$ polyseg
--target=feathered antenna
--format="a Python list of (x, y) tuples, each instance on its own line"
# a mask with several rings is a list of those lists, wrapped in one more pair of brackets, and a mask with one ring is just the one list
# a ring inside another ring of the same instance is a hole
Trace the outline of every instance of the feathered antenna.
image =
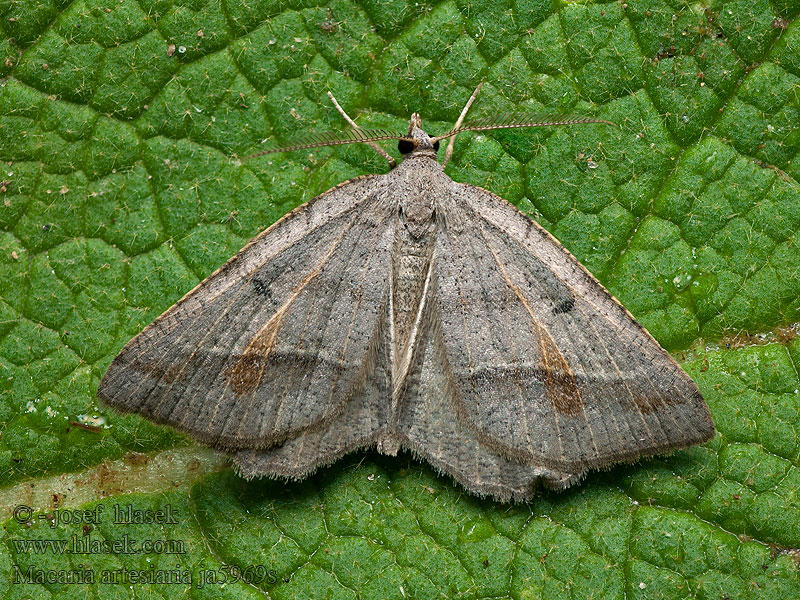
[(407, 140), (408, 136), (386, 130), (372, 130), (352, 129), (347, 131), (339, 132), (313, 133), (294, 141), (292, 145), (272, 148), (250, 155), (245, 160), (273, 153), (284, 152), (310, 148), (357, 143), (365, 143), (384, 140)]
[(570, 115), (540, 115), (521, 112), (514, 112), (510, 113), (504, 113), (476, 120), (463, 126), (457, 127), (442, 135), (432, 138), (432, 143), (467, 131), (482, 131), (526, 127), (536, 127), (594, 123), (602, 123), (617, 126), (613, 122), (599, 118)]
[(362, 130), (346, 113), (329, 90), (328, 95), (337, 110), (353, 128), (348, 132), (314, 134), (296, 141), (293, 145), (286, 147), (277, 147), (248, 156), (245, 160), (273, 153), (290, 151), (307, 148), (355, 143), (366, 143), (388, 160), (391, 168), (396, 167), (396, 161), (382, 148), (373, 142), (390, 139), (411, 141), (407, 136), (390, 132), (386, 130)]
[[(520, 112), (503, 113), (471, 122), (464, 126), (460, 126), (470, 107), (483, 85), (482, 81), (475, 90), (462, 111), (453, 129), (447, 133), (430, 139), (432, 143), (446, 138), (453, 138), (459, 133), (467, 131), (483, 131), (522, 127), (534, 127), (594, 123), (616, 124), (610, 121), (592, 117), (565, 115), (539, 115)], [(386, 130), (362, 130), (343, 110), (332, 94), (328, 91), (328, 95), (336, 108), (353, 128), (345, 132), (315, 133), (299, 139), (289, 146), (271, 148), (248, 156), (247, 160), (269, 154), (318, 147), (358, 143), (367, 143), (388, 160), (393, 169), (396, 164), (395, 159), (374, 142), (385, 140), (402, 140), (413, 142), (408, 136)], [(450, 139), (442, 165), (446, 166), (453, 152), (454, 139)]]

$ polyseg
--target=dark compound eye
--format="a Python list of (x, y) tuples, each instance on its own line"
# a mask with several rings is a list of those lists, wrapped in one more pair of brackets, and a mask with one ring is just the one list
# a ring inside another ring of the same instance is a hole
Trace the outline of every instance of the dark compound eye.
[(415, 145), (410, 140), (400, 139), (398, 142), (398, 150), (403, 154), (407, 154), (413, 151)]
[(439, 148), (439, 140), (438, 140), (434, 142), (433, 147), (434, 151), (437, 152), (438, 152)]

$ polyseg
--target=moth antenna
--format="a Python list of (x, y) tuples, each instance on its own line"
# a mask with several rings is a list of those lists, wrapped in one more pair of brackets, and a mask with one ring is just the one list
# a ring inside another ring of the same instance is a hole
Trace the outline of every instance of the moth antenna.
[(272, 148), (249, 155), (243, 160), (247, 160), (269, 154), (310, 148), (358, 143), (366, 143), (385, 140), (411, 140), (405, 135), (391, 132), (387, 130), (372, 130), (352, 129), (345, 132), (314, 133), (298, 139), (290, 146)]
[(616, 126), (614, 122), (598, 118), (572, 115), (534, 115), (523, 113), (504, 113), (476, 120), (461, 127), (457, 127), (442, 135), (431, 139), (432, 143), (466, 131), (481, 131), (525, 127), (537, 127), (580, 124), (601, 123)]
[[(355, 130), (359, 130), (360, 128), (343, 109), (334, 96), (331, 91), (328, 91), (328, 95), (333, 104), (336, 109), (343, 117)], [(391, 170), (396, 167), (396, 160), (390, 155), (381, 147), (372, 141), (365, 142), (389, 162)]]
[[(454, 130), (458, 130), (461, 126), (470, 108), (483, 86), (485, 82), (481, 81), (476, 88), (464, 107), (453, 127)], [(442, 164), (442, 168), (444, 169), (448, 163), (453, 153), (456, 136), (452, 135), (448, 144)]]

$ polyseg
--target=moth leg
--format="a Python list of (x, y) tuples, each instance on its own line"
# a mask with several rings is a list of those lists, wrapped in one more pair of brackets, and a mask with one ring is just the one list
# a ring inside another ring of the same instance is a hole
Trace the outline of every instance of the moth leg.
[[(365, 142), (388, 161), (392, 169), (396, 167), (396, 163), (395, 159), (376, 143), (371, 141)], [(339, 104), (331, 92), (329, 90), (328, 95), (338, 111), (351, 126), (357, 130), (360, 130), (359, 126), (349, 117)]]
[[(463, 109), (458, 119), (452, 129), (456, 129), (460, 127), (469, 109), (476, 98), (484, 83), (483, 80), (477, 87)], [(447, 147), (442, 165), (442, 169), (447, 165), (453, 153), (456, 135), (451, 136), (451, 137)]]

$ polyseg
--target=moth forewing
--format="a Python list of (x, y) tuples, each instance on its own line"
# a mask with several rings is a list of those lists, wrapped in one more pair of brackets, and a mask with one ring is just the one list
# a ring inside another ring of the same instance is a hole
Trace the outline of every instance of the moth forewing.
[[(380, 182), (366, 176), (337, 186), (276, 223), (131, 341), (109, 367), (97, 393), (102, 400), (122, 410), (139, 412), (156, 421), (172, 425), (220, 449), (258, 448), (282, 442), (303, 430), (331, 421), (352, 389), (362, 378), (361, 367), (369, 345), (369, 328), (380, 321), (379, 308), (385, 295), (383, 273), (391, 253), (390, 214)], [(311, 396), (315, 402), (297, 403), (298, 398)]]
[[(694, 382), (635, 320), (560, 243), (506, 201), (478, 187), (464, 186), (459, 206), (471, 214), (458, 220), (467, 224), (462, 232), (441, 237), (448, 260), (441, 265), (439, 295), (443, 317), (441, 331), (454, 375), (462, 380), (461, 399), (468, 418), (488, 443), (505, 455), (570, 472), (594, 468), (707, 440), (714, 432), (708, 410)], [(486, 330), (464, 327), (467, 306), (472, 315), (483, 311), (495, 326)], [(482, 272), (494, 271), (494, 277), (469, 278), (471, 260)], [(457, 249), (468, 234), (473, 240), (468, 252)], [(486, 256), (480, 264), (473, 261), (482, 253)], [(482, 365), (473, 357), (486, 357)]]
[(438, 141), (463, 131), (607, 121), (580, 117), (539, 118), (502, 115), (460, 126), (469, 104), (450, 133), (431, 139), (413, 114), (407, 135), (356, 129), (346, 134), (322, 135), (276, 151), (390, 139), (398, 139), (405, 160), (388, 174), (357, 178), (330, 189), (274, 224), (126, 345), (106, 372), (97, 394), (107, 404), (183, 430), (205, 443), (232, 454), (240, 475), (300, 478), (358, 448), (371, 447), (391, 456), (404, 447), (450, 475), (472, 492), (505, 500), (528, 500), (539, 486), (562, 490), (580, 480), (589, 470), (702, 442), (714, 435), (713, 421), (697, 386), (647, 332), (555, 238), (507, 202), (480, 187), (452, 182), (436, 159)]

